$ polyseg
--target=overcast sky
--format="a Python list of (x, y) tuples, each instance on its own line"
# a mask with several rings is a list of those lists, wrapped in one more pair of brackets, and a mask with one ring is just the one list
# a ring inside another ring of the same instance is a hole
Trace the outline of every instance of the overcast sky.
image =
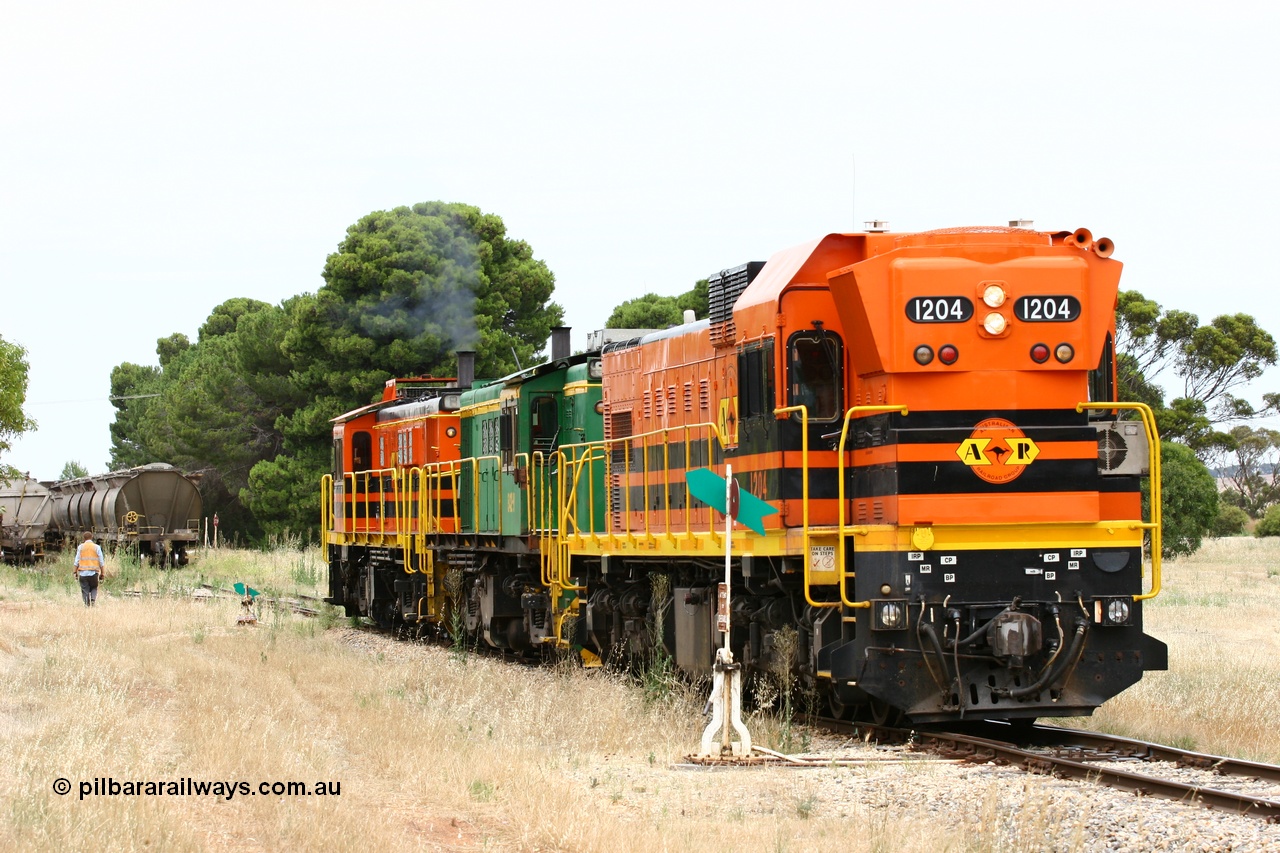
[[(238, 295), (273, 302), (320, 287), (322, 265), (352, 223), (371, 211), (435, 199), (469, 203), (496, 214), (552, 268), (577, 349), (619, 301), (649, 292), (679, 294), (705, 275), (877, 217), (905, 231), (1031, 218), (1042, 229), (1088, 228), (1115, 241), (1126, 287), (1202, 317), (1247, 311), (1280, 336), (1272, 246), (1276, 223), (1280, 12), (1274, 3), (708, 3), (472, 2), (68, 2), (6, 3), (0, 55), (0, 335), (27, 348), (31, 369), (27, 410), (40, 424), (4, 461), (49, 480), (71, 459), (101, 473), (109, 460), (109, 374), (120, 362), (156, 363), (155, 340), (178, 331), (193, 337), (213, 306)], [(1248, 396), (1280, 388), (1274, 370)]]

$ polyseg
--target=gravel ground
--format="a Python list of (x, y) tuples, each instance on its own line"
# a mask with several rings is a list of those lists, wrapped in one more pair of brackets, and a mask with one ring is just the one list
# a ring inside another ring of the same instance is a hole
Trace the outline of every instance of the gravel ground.
[[(936, 760), (902, 747), (885, 747), (818, 736), (811, 755), (866, 762), (853, 767), (793, 768), (705, 768), (686, 765), (668, 769), (666, 773), (717, 774), (716, 787), (722, 791), (736, 786), (729, 776), (755, 780), (749, 787), (769, 789), (760, 777), (781, 776), (793, 782), (804, 776), (808, 808), (815, 814), (851, 815), (888, 809), (900, 817), (915, 815), (930, 821), (958, 821), (970, 831), (987, 831), (995, 821), (1012, 849), (1077, 849), (1089, 851), (1280, 851), (1280, 825), (1153, 797), (1145, 797), (1080, 781), (1033, 775), (1011, 767)], [(1118, 762), (1112, 766), (1133, 772), (1150, 773), (1192, 783), (1280, 799), (1280, 784), (1220, 776), (1167, 763), (1141, 764)], [(655, 787), (661, 774), (637, 768), (631, 771), (640, 787)], [(765, 813), (778, 804), (757, 802), (756, 808)]]

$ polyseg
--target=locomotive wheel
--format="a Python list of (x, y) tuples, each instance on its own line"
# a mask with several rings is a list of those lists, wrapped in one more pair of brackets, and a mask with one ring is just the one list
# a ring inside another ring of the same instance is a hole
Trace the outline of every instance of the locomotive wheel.
[(827, 701), (830, 712), (833, 718), (841, 720), (847, 720), (852, 719), (854, 706), (851, 705), (841, 700), (835, 686), (831, 684), (827, 691)]
[(895, 727), (901, 720), (901, 712), (885, 702), (871, 696), (867, 707), (870, 720), (876, 726)]

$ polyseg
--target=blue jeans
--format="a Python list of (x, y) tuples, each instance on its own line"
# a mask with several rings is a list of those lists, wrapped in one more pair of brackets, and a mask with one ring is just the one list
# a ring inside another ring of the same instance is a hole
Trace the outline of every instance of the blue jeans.
[(86, 576), (79, 576), (79, 578), (83, 600), (86, 607), (92, 607), (96, 601), (98, 588), (99, 574), (95, 574)]

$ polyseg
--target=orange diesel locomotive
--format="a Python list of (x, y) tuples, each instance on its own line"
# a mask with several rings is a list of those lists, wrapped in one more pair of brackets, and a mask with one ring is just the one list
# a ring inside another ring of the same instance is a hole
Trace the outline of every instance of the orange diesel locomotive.
[(458, 352), (459, 377), (394, 379), (386, 382), (382, 400), (333, 418), (333, 476), (327, 477), (322, 492), (324, 522), (327, 541), (355, 546), (361, 560), (397, 549), (397, 571), (403, 571), (407, 553), (409, 567), (428, 558), (426, 547), (414, 547), (424, 536), (457, 532), (456, 484), (461, 442), (458, 413), (460, 388), (471, 384), (474, 367), (474, 352)]
[[(467, 590), (462, 607), (504, 619), (502, 631), (468, 627), (477, 641), (516, 649), (577, 647), (587, 659), (649, 655), (659, 646), (685, 671), (709, 672), (722, 637), (716, 630), (717, 589), (724, 567), (724, 519), (692, 497), (684, 475), (694, 468), (731, 469), (738, 484), (776, 507), (761, 536), (737, 524), (731, 534), (732, 650), (748, 671), (788, 665), (839, 712), (933, 723), (972, 716), (1012, 719), (1084, 714), (1166, 662), (1166, 646), (1142, 632), (1142, 603), (1159, 592), (1159, 445), (1149, 409), (1115, 401), (1114, 314), (1120, 271), (1110, 243), (1084, 231), (1047, 233), (1018, 228), (969, 228), (909, 234), (870, 232), (828, 236), (710, 278), (710, 317), (603, 347), (599, 355), (603, 440), (561, 429), (522, 474), (516, 453), (511, 475), (476, 481), (462, 491), (502, 505), (551, 507), (547, 512), (515, 514), (511, 537), (495, 537), (464, 511), (456, 535), (424, 540), (433, 574), (417, 603), (401, 601), (396, 617), (441, 626), (452, 604), (441, 587)], [(536, 413), (520, 411), (519, 374), (506, 378), (511, 441), (519, 442)], [(1156, 517), (1143, 518), (1139, 481), (1150, 474)], [(1153, 556), (1150, 581), (1144, 579), (1143, 544), (1149, 530)], [(481, 455), (463, 441), (461, 472), (481, 470), (466, 458)], [(463, 391), (460, 414), (465, 438), (471, 397)]]
[[(707, 669), (713, 637), (716, 569), (690, 558), (715, 530), (709, 509), (692, 506), (682, 476), (687, 466), (730, 463), (738, 484), (777, 507), (762, 538), (739, 527), (734, 534), (738, 578), (731, 645), (747, 667), (767, 668), (780, 630), (798, 630), (797, 668), (842, 711), (859, 705), (878, 718), (899, 712), (920, 723), (970, 714), (1008, 718), (1084, 714), (1152, 670), (1166, 668), (1166, 646), (1142, 632), (1141, 604), (1159, 590), (1159, 526), (1142, 519), (1139, 479), (1160, 466), (1153, 420), (1144, 406), (1115, 402), (1114, 311), (1121, 267), (1108, 240), (1094, 241), (1086, 230), (1051, 235), (1017, 228), (969, 228), (913, 234), (873, 233), (832, 235), (711, 277), (709, 320), (656, 333), (604, 354), (605, 423), (612, 516), (598, 547), (571, 535), (569, 551), (600, 552), (603, 582), (660, 571), (672, 574), (674, 657), (686, 669)], [(1154, 540), (1153, 584), (1143, 591), (1143, 538), (1149, 528)], [(716, 438), (701, 455), (683, 436), (705, 421)], [(574, 568), (567, 575), (594, 578), (593, 570)]]

